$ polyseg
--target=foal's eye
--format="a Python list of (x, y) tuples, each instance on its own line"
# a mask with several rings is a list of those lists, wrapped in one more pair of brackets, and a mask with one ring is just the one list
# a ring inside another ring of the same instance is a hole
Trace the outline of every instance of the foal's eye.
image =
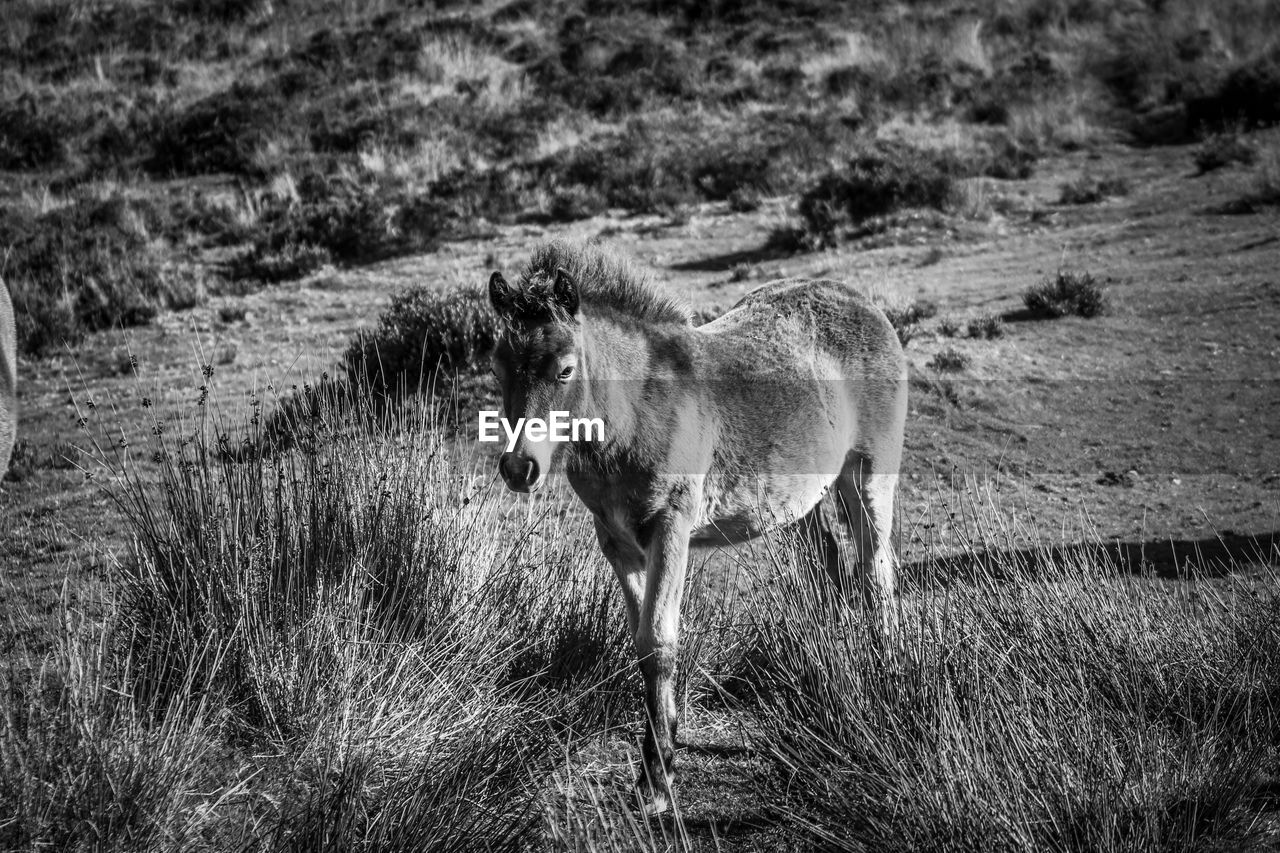
[(559, 374), (558, 378), (562, 381), (566, 381), (571, 378), (574, 372), (574, 366), (570, 365), (565, 367)]

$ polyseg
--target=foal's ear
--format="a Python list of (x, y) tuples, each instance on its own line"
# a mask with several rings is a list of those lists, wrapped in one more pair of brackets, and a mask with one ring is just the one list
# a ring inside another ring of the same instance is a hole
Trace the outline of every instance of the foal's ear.
[(488, 289), (489, 297), (492, 307), (499, 316), (509, 316), (514, 306), (515, 290), (505, 279), (501, 272), (495, 271), (490, 277)]
[(571, 316), (576, 316), (580, 301), (578, 285), (564, 268), (557, 268), (553, 291), (554, 300)]

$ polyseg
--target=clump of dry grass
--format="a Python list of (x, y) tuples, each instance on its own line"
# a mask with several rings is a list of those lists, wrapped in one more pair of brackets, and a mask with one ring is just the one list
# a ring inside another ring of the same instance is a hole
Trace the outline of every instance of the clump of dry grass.
[[(991, 314), (985, 314), (968, 321), (965, 328), (967, 337), (978, 339), (990, 339), (1001, 337), (1004, 332), (1003, 322), (999, 315)], [(955, 331), (948, 335), (944, 332), (945, 336), (953, 336)]]
[[(235, 427), (209, 413), (203, 429), (157, 421), (150, 449), (159, 473), (155, 483), (131, 473), (128, 442), (102, 446), (99, 455), (115, 472), (108, 490), (134, 531), (134, 550), (107, 578), (112, 594), (104, 652), (93, 671), (119, 674), (91, 697), (97, 703), (117, 692), (127, 707), (150, 708), (126, 734), (142, 744), (176, 726), (159, 745), (164, 764), (134, 766), (138, 786), (155, 786), (154, 797), (176, 796), (188, 775), (168, 784), (163, 773), (211, 773), (223, 780), (253, 778), (232, 800), (199, 799), (200, 826), (246, 840), (250, 849), (496, 849), (529, 844), (541, 834), (541, 783), (583, 737), (634, 720), (636, 677), (631, 646), (612, 576), (601, 570), (591, 530), (577, 522), (510, 518), (491, 491), (495, 482), (454, 451), (427, 408), (377, 409), (365, 394), (323, 399), (292, 450), (259, 454), (254, 424)], [(84, 774), (104, 744), (94, 729), (47, 760), (63, 774)], [(31, 729), (13, 733), (20, 755), (51, 749)], [(193, 730), (217, 760), (169, 748)], [(118, 805), (106, 794), (76, 806), (99, 820)], [(198, 718), (178, 713), (191, 706), (219, 722), (207, 734)], [(105, 727), (113, 718), (95, 706), (84, 710)], [(39, 784), (18, 767), (16, 785)]]
[(51, 658), (30, 671), (7, 667), (0, 679), (2, 719), (0, 737), (0, 844), (6, 849), (76, 849), (90, 846), (106, 850), (202, 848), (221, 834), (220, 820), (192, 803), (191, 791), (204, 791), (212, 802), (244, 796), (241, 780), (222, 767), (226, 749), (217, 710), (194, 695), (176, 696), (169, 705), (150, 705), (134, 697), (114, 658), (110, 635), (80, 622), (68, 611), (65, 632), (56, 638)]
[(926, 363), (927, 367), (939, 372), (956, 372), (964, 370), (969, 364), (971, 359), (966, 353), (953, 347), (949, 347), (938, 352)]
[(1280, 743), (1275, 682), (1280, 664), (1280, 589), (1273, 578), (1222, 582), (1199, 576), (1177, 583), (1129, 574), (1131, 567), (1112, 566), (1098, 553), (1067, 559), (1047, 551), (1034, 569), (1013, 555), (974, 563), (962, 578), (935, 565), (913, 574), (913, 593), (901, 602), (899, 648), (890, 653), (858, 612), (833, 596), (830, 588), (784, 570), (785, 554), (751, 613), (755, 634), (749, 659), (760, 740), (775, 768), (776, 797), (798, 836), (825, 849), (1193, 849), (1246, 846), (1259, 840), (1260, 785), (1275, 768), (1275, 748)]

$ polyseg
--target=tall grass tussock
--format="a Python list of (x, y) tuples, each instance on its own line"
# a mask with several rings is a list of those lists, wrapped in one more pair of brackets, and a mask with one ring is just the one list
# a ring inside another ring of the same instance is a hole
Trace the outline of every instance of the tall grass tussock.
[(1280, 659), (1280, 599), (1271, 577), (1262, 593), (1248, 581), (1220, 585), (1203, 576), (1178, 584), (1130, 574), (1131, 568), (1087, 558), (1064, 560), (1037, 572), (1018, 565), (979, 567), (961, 581), (924, 576), (902, 604), (901, 649), (892, 659), (828, 589), (782, 574), (759, 608), (752, 665), (762, 743), (775, 767), (779, 795), (800, 833), (825, 850), (1160, 850), (1247, 849), (1266, 832), (1258, 816), (1280, 742), (1276, 681)]

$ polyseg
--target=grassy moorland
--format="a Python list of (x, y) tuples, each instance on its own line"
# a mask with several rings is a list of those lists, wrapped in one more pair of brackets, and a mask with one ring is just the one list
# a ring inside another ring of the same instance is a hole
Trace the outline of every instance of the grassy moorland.
[[(1275, 295), (1266, 272), (1280, 193), (1280, 114), (1280, 7), (1264, 1), (818, 3), (416, 4), (242, 0), (80, 2), (19, 0), (6, 6), (0, 50), (0, 271), (16, 296), (30, 407), (1, 512), (0, 850), (1237, 850), (1275, 846), (1280, 776), (1280, 600), (1275, 539), (1193, 530), (1195, 513), (1274, 524), (1273, 386)], [(888, 661), (864, 636), (861, 619), (812, 583), (783, 535), (693, 565), (685, 623), (678, 814), (647, 823), (631, 809), (639, 687), (613, 580), (563, 482), (545, 500), (514, 502), (456, 430), (455, 416), (492, 391), (477, 367), (492, 339), (491, 315), (477, 292), (455, 288), (441, 249), (475, 246), (466, 275), (514, 260), (530, 238), (593, 220), (615, 228), (634, 213), (729, 259), (707, 276), (706, 316), (775, 267), (849, 275), (907, 267), (944, 284), (885, 300), (914, 366), (901, 521), (903, 655)], [(291, 393), (257, 385), (246, 363), (289, 345), (267, 294), (296, 288), (286, 314), (362, 314), (363, 334), (329, 334), (323, 376)], [(999, 220), (1083, 222), (1070, 241), (1109, 247), (1092, 266), (1030, 229), (980, 251), (937, 234)], [(332, 284), (396, 257), (429, 283), (378, 301)], [(869, 257), (918, 221), (929, 225), (918, 251)], [(749, 239), (706, 239), (716, 216), (738, 227), (759, 211)], [(214, 332), (173, 336), (172, 312), (191, 308)], [(148, 330), (139, 360), (116, 349), (117, 327)], [(457, 395), (447, 403), (393, 391), (436, 381)], [(1018, 195), (1047, 170), (1047, 203)], [(1161, 372), (1192, 380), (1128, 381)], [(191, 381), (174, 377), (195, 351)]]
[(306, 0), (185, 0), (181, 2), (22, 0), (9, 4), (0, 49), (0, 241), (4, 275), (15, 295), (23, 351), (40, 355), (95, 329), (148, 322), (159, 311), (192, 305), (205, 297), (305, 275), (327, 263), (347, 265), (431, 249), (443, 238), (482, 233), (494, 223), (570, 221), (612, 209), (671, 213), (710, 199), (748, 210), (770, 195), (797, 196), (800, 221), (775, 237), (789, 251), (833, 245), (843, 230), (875, 228), (876, 219), (904, 207), (973, 208), (966, 178), (1025, 176), (1041, 155), (1113, 136), (1144, 144), (1172, 144), (1276, 121), (1280, 90), (1277, 7), (1265, 0), (1134, 2), (993, 0), (962, 8), (942, 1), (891, 5), (819, 2), (404, 4)]
[[(599, 569), (590, 531), (578, 516), (516, 513), (432, 415), (416, 405), (380, 413), (358, 402), (321, 405), (294, 425), (300, 445), (279, 454), (263, 451), (261, 422), (227, 423), (212, 410), (173, 432), (164, 422), (126, 448), (92, 415), (86, 425), (106, 491), (135, 537), (128, 556), (101, 577), (96, 618), (70, 608), (42, 664), (7, 670), (0, 747), (0, 843), (6, 849), (310, 850), (641, 849), (1237, 850), (1266, 842), (1280, 736), (1280, 587), (1269, 573), (1221, 579), (1193, 572), (1174, 585), (1115, 558), (1086, 536), (1083, 549), (1015, 551), (982, 521), (995, 517), (990, 496), (971, 492), (962, 500), (973, 519), (933, 549), (1009, 554), (957, 570), (941, 559), (915, 564), (903, 579), (903, 655), (888, 661), (859, 616), (810, 579), (785, 537), (766, 541), (736, 558), (753, 582), (734, 593), (694, 572), (686, 618), (683, 679), (688, 810), (658, 822), (641, 822), (627, 801), (635, 704), (634, 666), (612, 577)], [(706, 763), (719, 750), (735, 760)]]

